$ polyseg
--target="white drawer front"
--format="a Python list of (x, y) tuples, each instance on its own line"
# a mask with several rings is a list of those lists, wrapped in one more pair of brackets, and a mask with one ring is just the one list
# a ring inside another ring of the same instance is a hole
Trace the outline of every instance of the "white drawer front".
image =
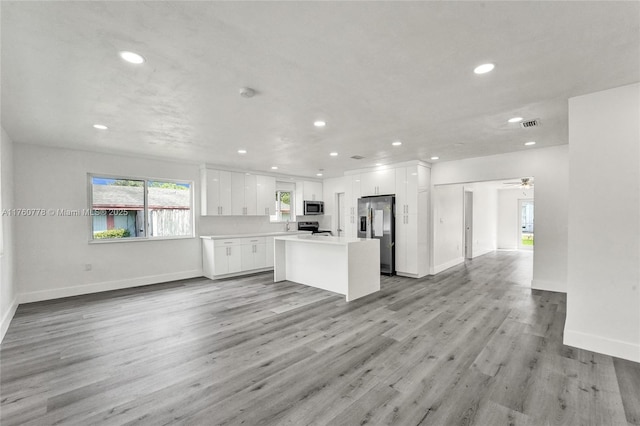
[(266, 237), (251, 237), (247, 238), (243, 238), (239, 240), (242, 242), (240, 243), (244, 245), (253, 244), (265, 244), (266, 242)]
[(214, 240), (214, 246), (217, 247), (240, 245), (242, 240), (243, 239), (221, 239), (219, 240)]

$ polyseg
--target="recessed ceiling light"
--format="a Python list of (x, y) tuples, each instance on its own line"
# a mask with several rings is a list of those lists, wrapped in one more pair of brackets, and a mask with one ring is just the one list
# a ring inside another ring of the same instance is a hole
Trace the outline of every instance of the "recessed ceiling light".
[(316, 176), (323, 176), (323, 174), (321, 173), (317, 173)]
[(248, 152), (244, 149), (239, 149), (237, 152), (240, 154), (245, 154)]
[(402, 145), (402, 142), (400, 141), (396, 141), (392, 142), (393, 147), (394, 146), (398, 146)]
[(488, 63), (477, 66), (474, 70), (474, 73), (478, 74), (482, 74), (487, 73), (493, 70), (495, 66), (495, 65), (491, 63)]
[(437, 156), (433, 156), (432, 155), (431, 160), (437, 160), (440, 158)]
[(119, 53), (121, 58), (126, 61), (133, 64), (141, 64), (145, 62), (145, 59), (140, 55), (136, 53), (128, 51), (122, 51), (120, 52)]
[(376, 163), (375, 166), (382, 166), (382, 163)]
[(277, 170), (278, 168), (278, 166), (272, 166), (271, 169), (273, 170)]
[(326, 126), (326, 122), (321, 120), (318, 120), (314, 122), (314, 126), (317, 127), (324, 127)]
[(92, 126), (96, 129), (103, 130), (107, 130), (108, 128), (107, 126), (100, 124), (95, 124)]
[(333, 156), (338, 156), (338, 153), (336, 152), (332, 152), (328, 155)]
[(525, 142), (524, 145), (527, 146), (531, 146), (536, 144), (536, 142), (534, 141), (528, 141), (530, 142)]
[(516, 123), (521, 121), (524, 119), (521, 117), (513, 117), (508, 120), (509, 123)]

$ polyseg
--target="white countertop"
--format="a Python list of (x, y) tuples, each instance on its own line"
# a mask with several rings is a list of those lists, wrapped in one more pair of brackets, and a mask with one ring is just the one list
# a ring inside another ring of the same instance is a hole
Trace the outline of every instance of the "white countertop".
[(275, 240), (286, 241), (293, 241), (309, 243), (320, 244), (324, 244), (345, 245), (355, 243), (370, 241), (375, 241), (375, 240), (359, 238), (347, 237), (328, 236), (322, 235), (291, 235), (287, 236), (278, 236), (274, 238)]
[(310, 231), (280, 231), (282, 232), (259, 233), (232, 234), (208, 235), (203, 235), (199, 238), (206, 239), (211, 239), (213, 240), (220, 239), (243, 238), (258, 237), (285, 236), (296, 236), (301, 234), (310, 235)]

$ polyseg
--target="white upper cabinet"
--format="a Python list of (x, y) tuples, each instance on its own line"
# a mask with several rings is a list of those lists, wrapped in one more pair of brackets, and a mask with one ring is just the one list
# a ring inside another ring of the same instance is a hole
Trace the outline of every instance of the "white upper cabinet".
[(357, 237), (358, 211), (358, 200), (361, 195), (361, 175), (351, 175), (347, 177), (345, 200), (347, 208), (345, 232), (348, 237)]
[(315, 201), (323, 201), (323, 186), (321, 182), (304, 181), (304, 200)]
[(232, 191), (231, 194), (231, 206), (233, 215), (256, 215), (257, 209), (257, 193), (256, 186), (257, 182), (256, 175), (245, 173), (231, 172)]
[(275, 177), (258, 175), (256, 176), (257, 186), (257, 215), (271, 215), (275, 214), (275, 200), (276, 182)]
[(410, 166), (395, 169), (396, 175), (396, 216), (404, 214), (417, 214), (418, 192), (418, 166)]
[(201, 171), (201, 214), (211, 216), (232, 215), (231, 206), (231, 172), (211, 169), (204, 167)]
[(396, 187), (396, 182), (395, 169), (391, 168), (388, 169), (378, 170), (361, 174), (361, 196), (384, 195), (390, 195), (395, 193)]
[(303, 209), (304, 201), (323, 201), (323, 186), (321, 182), (307, 181), (296, 181), (295, 198), (295, 215), (303, 215), (304, 211)]

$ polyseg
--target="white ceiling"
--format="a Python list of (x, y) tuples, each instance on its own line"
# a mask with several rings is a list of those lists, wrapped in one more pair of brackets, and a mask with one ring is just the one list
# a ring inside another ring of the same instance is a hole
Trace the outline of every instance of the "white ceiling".
[[(640, 81), (640, 2), (62, 2), (1, 2), (2, 125), (14, 142), (204, 162), (235, 168), (271, 172), (271, 165), (278, 165), (280, 173), (313, 177), (321, 167), (326, 177), (341, 175), (344, 170), (438, 155), (443, 161), (567, 144), (567, 98)], [(542, 127), (526, 130), (505, 121), (512, 116), (541, 119)], [(136, 67), (117, 57), (120, 50), (136, 51), (146, 57), (146, 63)], [(487, 75), (475, 75), (472, 68), (486, 62), (496, 63), (496, 69)], [(250, 100), (239, 96), (239, 87), (253, 87), (258, 94)], [(316, 118), (328, 121), (323, 130), (312, 126)], [(108, 132), (92, 129), (94, 122), (108, 125)], [(538, 143), (533, 148), (522, 145), (531, 139)], [(404, 142), (400, 148), (390, 146), (395, 139)], [(235, 152), (241, 147), (249, 151), (243, 157)], [(349, 159), (353, 155), (364, 155), (364, 160)], [(339, 157), (329, 157), (330, 150), (339, 152)]]

